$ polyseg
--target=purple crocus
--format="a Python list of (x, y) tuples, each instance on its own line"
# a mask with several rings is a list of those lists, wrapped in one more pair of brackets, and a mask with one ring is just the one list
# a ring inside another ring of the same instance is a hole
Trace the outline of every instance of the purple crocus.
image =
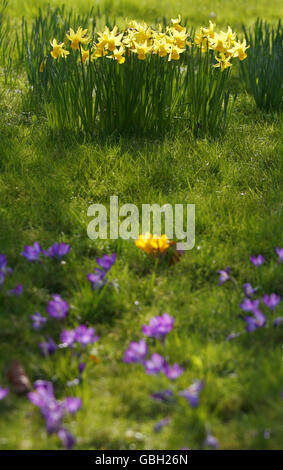
[(151, 398), (159, 402), (163, 402), (170, 403), (174, 402), (174, 396), (172, 390), (168, 389), (164, 389), (166, 390), (160, 390), (162, 391), (151, 394)]
[(55, 258), (60, 259), (70, 252), (70, 245), (68, 245), (63, 242), (59, 243), (55, 242), (52, 246), (49, 247), (47, 252), (45, 252), (45, 255), (51, 258)]
[(116, 260), (116, 253), (114, 253), (110, 256), (106, 254), (105, 254), (100, 258), (96, 258), (97, 264), (107, 273), (112, 267)]
[(232, 332), (231, 334), (227, 336), (226, 341), (228, 341), (228, 342), (240, 336), (242, 334), (240, 333), (236, 333)]
[(8, 394), (9, 393), (9, 389), (7, 388), (2, 388), (1, 384), (0, 387), (0, 400), (4, 399)]
[(63, 330), (63, 331), (60, 336), (61, 341), (65, 347), (72, 347), (76, 339), (76, 335), (75, 330)]
[(250, 317), (245, 317), (245, 320), (247, 324), (246, 327), (246, 331), (248, 332), (252, 332), (259, 328), (264, 327), (266, 323), (266, 317), (259, 311), (255, 311), (253, 317), (249, 316)]
[(74, 436), (67, 430), (64, 428), (60, 428), (57, 433), (58, 436), (62, 443), (65, 448), (69, 450), (72, 449), (76, 442), (76, 440)]
[(274, 320), (273, 325), (275, 327), (276, 327), (283, 322), (283, 317), (278, 317)]
[(81, 345), (85, 346), (89, 344), (93, 344), (94, 342), (98, 341), (99, 337), (95, 335), (95, 328), (89, 328), (85, 325), (80, 325), (74, 330), (75, 332), (75, 341), (80, 343)]
[(198, 406), (199, 402), (199, 395), (202, 390), (204, 387), (204, 382), (199, 380), (195, 380), (192, 385), (189, 386), (186, 390), (179, 392), (179, 395), (187, 399), (190, 404), (193, 408)]
[(260, 254), (256, 256), (252, 255), (250, 258), (250, 259), (254, 266), (258, 267), (264, 263), (265, 262), (265, 258)]
[(259, 299), (253, 300), (250, 299), (246, 297), (240, 305), (241, 309), (248, 312), (253, 312), (257, 311), (259, 307), (260, 301)]
[(21, 296), (23, 291), (23, 287), (22, 284), (18, 284), (15, 288), (7, 291), (7, 295), (10, 296), (14, 296), (14, 295), (19, 297)]
[(161, 316), (157, 316), (151, 319), (149, 325), (143, 325), (142, 330), (143, 334), (147, 336), (154, 337), (163, 340), (166, 336), (173, 328), (174, 322), (174, 318), (169, 315), (168, 313), (165, 313)]
[(124, 357), (124, 362), (129, 363), (139, 363), (143, 364), (145, 360), (147, 354), (148, 348), (146, 342), (142, 339), (138, 342), (131, 342), (128, 348), (125, 352)]
[(184, 369), (180, 367), (176, 362), (173, 366), (171, 366), (167, 364), (165, 364), (164, 368), (164, 372), (168, 379), (175, 380), (184, 372)]
[(7, 260), (6, 255), (2, 254), (0, 254), (0, 287), (4, 284), (6, 276), (7, 272), (8, 273), (12, 274), (12, 269), (7, 267)]
[(82, 362), (78, 364), (80, 365), (78, 367), (79, 371), (79, 374), (82, 375), (86, 367), (86, 363)]
[(230, 280), (230, 272), (231, 268), (229, 267), (228, 267), (224, 270), (220, 270), (218, 271), (219, 277), (219, 285), (221, 285), (227, 281)]
[(47, 357), (46, 356), (54, 354), (57, 348), (57, 346), (53, 339), (51, 337), (47, 337), (47, 339), (45, 342), (41, 342), (39, 345), (41, 351), (43, 355), (43, 356)]
[(39, 258), (42, 251), (41, 245), (37, 242), (30, 246), (29, 245), (25, 246), (23, 252), (22, 250), (21, 255), (25, 257), (29, 262), (39, 261)]
[(281, 299), (281, 297), (275, 293), (273, 293), (269, 296), (268, 294), (265, 294), (263, 297), (263, 301), (270, 309), (273, 312), (276, 306), (280, 303)]
[(245, 283), (244, 285), (243, 283), (243, 288), (246, 296), (248, 297), (252, 297), (255, 293), (256, 291), (257, 290), (253, 288), (250, 283)]
[(33, 322), (32, 327), (36, 330), (40, 329), (47, 321), (47, 318), (42, 316), (39, 312), (35, 312), (33, 316), (32, 314), (30, 317)]
[(151, 358), (145, 362), (145, 367), (146, 373), (150, 375), (155, 374), (157, 374), (164, 371), (165, 361), (163, 357), (157, 353), (153, 353), (155, 354), (152, 354)]
[(163, 428), (164, 427), (169, 424), (170, 420), (169, 418), (165, 418), (163, 419), (154, 425), (154, 432), (159, 433)]
[(209, 433), (206, 438), (203, 445), (205, 446), (203, 447), (212, 447), (210, 448), (218, 449), (219, 445), (219, 443), (216, 437)]
[(65, 301), (59, 296), (59, 295), (56, 294), (52, 295), (53, 300), (51, 300), (48, 304), (46, 309), (48, 314), (52, 317), (55, 318), (61, 319), (66, 317), (68, 313), (69, 309), (69, 304)]
[(275, 247), (275, 250), (278, 256), (278, 259), (279, 263), (283, 261), (283, 248)]
[(32, 404), (33, 403), (36, 406), (40, 408), (44, 407), (48, 405), (48, 403), (54, 399), (54, 395), (53, 384), (50, 382), (45, 381), (41, 380), (37, 380), (34, 384), (35, 391), (28, 393), (28, 398)]
[(67, 397), (64, 402), (64, 406), (66, 411), (71, 414), (75, 414), (82, 406), (82, 402), (80, 398), (76, 397)]
[(93, 290), (95, 290), (99, 288), (101, 289), (107, 282), (106, 276), (106, 272), (99, 270), (101, 269), (96, 268), (95, 271), (95, 273), (91, 273), (87, 275), (87, 278), (91, 284)]

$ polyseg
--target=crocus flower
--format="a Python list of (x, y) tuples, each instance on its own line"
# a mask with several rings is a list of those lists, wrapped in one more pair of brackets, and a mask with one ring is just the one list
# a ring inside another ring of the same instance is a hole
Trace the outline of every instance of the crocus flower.
[(80, 375), (84, 372), (86, 365), (85, 363), (81, 362), (80, 364), (79, 362), (78, 370), (79, 368), (79, 373)]
[(9, 389), (7, 388), (5, 389), (1, 387), (1, 384), (0, 386), (0, 400), (4, 399), (8, 394), (9, 393)]
[(241, 309), (245, 311), (252, 312), (253, 312), (257, 311), (260, 303), (260, 299), (252, 300), (248, 298), (245, 298), (243, 302), (240, 305)]
[(186, 390), (179, 392), (179, 395), (187, 399), (191, 406), (193, 407), (197, 407), (199, 403), (199, 395), (202, 390), (204, 387), (204, 382), (199, 380), (195, 380), (193, 384), (189, 386)]
[(64, 406), (67, 412), (68, 412), (71, 414), (73, 414), (77, 412), (82, 406), (82, 402), (80, 398), (76, 397), (67, 397), (64, 402)]
[(6, 276), (6, 275), (9, 271), (10, 274), (12, 274), (12, 269), (7, 267), (7, 260), (6, 255), (2, 254), (0, 254), (0, 287), (4, 284)]
[(251, 262), (255, 265), (254, 266), (258, 267), (264, 263), (265, 262), (265, 258), (260, 254), (257, 256), (252, 255), (250, 258)]
[(230, 267), (228, 267), (224, 270), (220, 270), (218, 271), (219, 277), (219, 285), (221, 285), (227, 281), (230, 280)]
[(65, 244), (64, 242), (60, 243), (55, 242), (52, 246), (48, 248), (48, 251), (44, 253), (47, 256), (52, 258), (56, 258), (60, 259), (70, 252), (70, 245)]
[(152, 354), (151, 358), (145, 362), (145, 367), (146, 373), (150, 375), (155, 374), (159, 374), (157, 373), (163, 372), (165, 363), (165, 361), (163, 357), (157, 353), (153, 353), (155, 354)]
[(31, 246), (25, 246), (23, 252), (21, 252), (22, 257), (23, 256), (30, 262), (38, 261), (40, 256), (40, 254), (42, 251), (41, 245), (37, 242), (36, 242)]
[(76, 335), (75, 330), (63, 330), (63, 331), (60, 336), (60, 338), (64, 346), (69, 347), (70, 347), (74, 344), (76, 337)]
[(242, 334), (240, 333), (233, 333), (233, 332), (226, 338), (226, 342), (227, 340), (228, 342), (240, 336)]
[(215, 437), (211, 434), (207, 434), (207, 436), (204, 442), (204, 447), (211, 447), (215, 449), (217, 449), (219, 447), (219, 443), (216, 437)]
[(125, 352), (124, 357), (124, 362), (129, 363), (139, 363), (143, 364), (145, 360), (147, 354), (148, 348), (146, 342), (142, 339), (138, 342), (131, 342), (128, 348)]
[(254, 317), (245, 317), (245, 320), (247, 324), (246, 327), (246, 331), (248, 332), (252, 332), (256, 330), (258, 328), (264, 327), (266, 323), (266, 317), (259, 311), (255, 311), (257, 312), (252, 312), (254, 313)]
[(275, 250), (278, 256), (278, 261), (281, 262), (283, 261), (283, 248), (275, 247)]
[(252, 297), (255, 294), (256, 290), (257, 289), (255, 289), (250, 285), (252, 284), (246, 283), (244, 285), (243, 283), (243, 288), (246, 296), (248, 297)]
[(154, 430), (156, 433), (160, 432), (163, 428), (164, 427), (169, 424), (170, 420), (171, 419), (165, 418), (163, 419), (154, 425)]
[(21, 296), (23, 291), (23, 287), (22, 284), (18, 284), (15, 288), (8, 291), (7, 290), (7, 294), (8, 296), (12, 296), (14, 295), (19, 297)]
[(44, 380), (39, 380), (34, 383), (34, 385), (35, 391), (28, 393), (28, 399), (36, 406), (40, 408), (47, 406), (49, 402), (53, 400), (54, 398), (54, 393), (53, 386), (51, 382), (43, 381)]
[(99, 288), (101, 288), (107, 283), (106, 274), (105, 272), (100, 270), (101, 269), (96, 268), (95, 271), (95, 273), (91, 273), (87, 275), (87, 278), (91, 284), (93, 290), (95, 290)]
[(43, 342), (40, 343), (39, 346), (44, 357), (45, 356), (51, 355), (56, 351), (57, 347), (57, 346), (53, 339), (50, 336), (49, 338), (48, 336), (47, 341)]
[(69, 450), (72, 449), (76, 442), (76, 440), (72, 434), (64, 428), (60, 428), (57, 433), (58, 436), (62, 443), (65, 448)]
[(40, 329), (47, 321), (47, 318), (42, 316), (39, 312), (35, 312), (35, 314), (30, 316), (30, 317), (33, 322), (32, 327), (36, 330)]
[(263, 302), (272, 310), (270, 311), (274, 311), (275, 307), (280, 303), (281, 299), (281, 297), (275, 293), (272, 293), (270, 296), (266, 294), (263, 297)]
[(283, 322), (283, 317), (278, 317), (274, 320), (273, 325), (275, 327), (276, 327)]
[(161, 316), (157, 316), (151, 319), (149, 325), (143, 325), (142, 330), (143, 334), (159, 339), (164, 339), (167, 334), (173, 329), (174, 322), (174, 318), (169, 315), (168, 313), (165, 313)]
[(159, 402), (163, 402), (172, 403), (174, 400), (174, 398), (172, 390), (168, 389), (167, 389), (151, 394), (151, 398)]
[(67, 314), (69, 310), (69, 306), (67, 302), (62, 299), (59, 295), (55, 294), (53, 295), (52, 296), (53, 300), (48, 303), (47, 308), (46, 307), (47, 312), (51, 317), (61, 319), (67, 316)]
[(88, 327), (84, 325), (79, 325), (75, 330), (75, 341), (79, 342), (81, 345), (85, 346), (89, 344), (92, 344), (98, 340), (100, 338), (97, 336), (95, 336), (95, 329), (93, 328), (88, 328)]
[(114, 253), (110, 256), (106, 254), (105, 254), (100, 258), (96, 258), (97, 264), (107, 273), (112, 267), (116, 260), (116, 254)]
[(169, 366), (168, 364), (165, 364), (164, 368), (164, 372), (168, 379), (174, 380), (178, 378), (184, 371), (184, 369), (180, 367), (176, 362), (173, 366)]

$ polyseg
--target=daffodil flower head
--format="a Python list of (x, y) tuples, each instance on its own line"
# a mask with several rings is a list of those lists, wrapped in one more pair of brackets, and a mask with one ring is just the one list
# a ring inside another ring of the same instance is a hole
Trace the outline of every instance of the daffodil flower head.
[(64, 43), (58, 43), (56, 39), (52, 39), (54, 40), (49, 42), (52, 48), (52, 50), (50, 53), (54, 60), (59, 59), (57, 58), (62, 57), (66, 58), (67, 55), (69, 55), (69, 51), (65, 50), (64, 47)]
[(86, 29), (83, 30), (81, 26), (80, 26), (76, 33), (71, 27), (69, 32), (70, 33), (66, 35), (69, 41), (70, 39), (71, 43), (71, 48), (74, 50), (78, 50), (81, 43), (87, 45), (90, 41), (90, 39), (87, 35), (88, 30)]
[(220, 54), (220, 57), (215, 57), (215, 59), (219, 62), (212, 67), (216, 68), (220, 67), (222, 72), (226, 69), (232, 66), (231, 62), (229, 62), (230, 58), (231, 57), (227, 57), (222, 51)]
[(181, 20), (181, 16), (179, 14), (178, 18), (174, 19), (171, 19), (171, 22), (173, 26), (177, 31), (181, 32), (185, 30), (185, 28), (180, 25)]

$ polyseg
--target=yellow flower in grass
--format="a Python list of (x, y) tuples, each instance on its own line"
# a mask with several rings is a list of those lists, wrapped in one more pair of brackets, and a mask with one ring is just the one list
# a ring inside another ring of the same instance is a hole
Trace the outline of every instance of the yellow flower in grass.
[(156, 235), (152, 235), (151, 233), (147, 233), (144, 235), (139, 235), (139, 239), (135, 241), (136, 246), (146, 253), (155, 255), (165, 253), (171, 245), (171, 244), (168, 239), (168, 238), (165, 234), (160, 237)]
[(219, 34), (215, 33), (214, 39), (210, 41), (211, 46), (214, 50), (219, 52), (223, 52), (229, 49), (229, 45), (227, 43), (226, 38), (226, 34), (222, 32)]
[(152, 35), (152, 31), (150, 27), (144, 22), (142, 23), (138, 23), (138, 22), (134, 20), (129, 23), (129, 28), (133, 30), (134, 30), (133, 33), (135, 42), (142, 43), (149, 40), (150, 39)]
[(81, 43), (85, 45), (89, 43), (90, 39), (87, 35), (88, 30), (86, 29), (83, 30), (80, 26), (77, 31), (76, 33), (71, 27), (69, 34), (66, 35), (67, 39), (71, 41), (71, 46), (73, 50), (78, 50)]
[(181, 20), (181, 16), (179, 15), (177, 19), (171, 19), (171, 24), (172, 22), (173, 28), (174, 28), (178, 31), (181, 32), (185, 30), (185, 28), (180, 25)]
[(107, 51), (108, 50), (112, 52), (119, 46), (121, 46), (122, 42), (123, 33), (117, 35), (117, 26), (115, 26), (111, 32), (107, 26), (105, 29), (102, 33), (98, 33), (99, 38), (98, 43), (99, 48), (100, 47), (104, 47)]
[(107, 52), (104, 47), (98, 44), (94, 47), (93, 51), (93, 55), (92, 53), (91, 59), (94, 60), (103, 57), (107, 55)]
[(153, 47), (153, 51), (156, 55), (157, 53), (159, 57), (163, 57), (167, 56), (170, 52), (171, 48), (170, 46), (166, 41), (166, 39), (161, 39), (163, 40), (155, 41)]
[(205, 35), (202, 28), (199, 33), (195, 36), (194, 42), (201, 50), (203, 52), (207, 51), (209, 47), (208, 43), (208, 39), (206, 35), (206, 33)]
[(234, 57), (238, 57), (241, 61), (245, 59), (247, 57), (246, 50), (251, 46), (247, 46), (246, 44), (246, 40), (244, 39), (242, 43), (240, 42), (236, 42), (234, 43), (234, 47), (229, 51), (232, 55)]
[(64, 43), (58, 43), (56, 39), (53, 39), (52, 43), (50, 40), (50, 45), (52, 46), (52, 50), (50, 53), (54, 60), (58, 59), (60, 57), (66, 58), (67, 55), (69, 55), (69, 51), (65, 50), (64, 47)]
[(220, 57), (215, 57), (215, 59), (219, 62), (212, 67), (216, 68), (220, 67), (222, 72), (223, 71), (228, 68), (232, 66), (232, 65), (229, 61), (230, 57), (227, 57), (224, 53), (220, 53)]
[(120, 65), (124, 63), (125, 61), (124, 52), (125, 54), (125, 48), (122, 46), (120, 46), (120, 47), (114, 50), (112, 56), (107, 56), (107, 58), (113, 59), (117, 60), (118, 64)]
[(133, 44), (135, 45), (135, 49), (133, 49), (133, 52), (137, 54), (139, 60), (144, 60), (146, 59), (146, 55), (152, 52), (152, 46), (148, 46), (147, 43), (148, 42), (141, 43), (143, 44), (139, 44), (136, 42)]
[(168, 59), (168, 61), (175, 60), (179, 60), (180, 58), (180, 54), (186, 50), (184, 49), (182, 49), (175, 45), (172, 45), (170, 53)]
[(81, 59), (83, 63), (85, 63), (89, 62), (90, 53), (89, 50), (84, 50), (82, 47), (81, 52)]
[(209, 27), (207, 28), (202, 28), (203, 34), (207, 36), (208, 38), (213, 39), (215, 37), (215, 33), (214, 29), (216, 25), (210, 19), (209, 23)]
[(172, 30), (174, 29), (172, 27), (170, 31), (170, 36), (172, 37), (173, 41), (174, 44), (180, 48), (185, 48), (186, 43), (188, 36), (188, 35), (185, 30), (180, 32), (176, 30)]

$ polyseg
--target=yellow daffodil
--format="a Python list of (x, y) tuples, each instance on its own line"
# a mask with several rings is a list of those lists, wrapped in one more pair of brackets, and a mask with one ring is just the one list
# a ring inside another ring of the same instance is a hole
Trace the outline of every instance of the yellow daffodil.
[(188, 35), (185, 31), (185, 30), (180, 32), (176, 30), (172, 31), (172, 29), (171, 28), (171, 32), (173, 39), (174, 44), (180, 48), (184, 48), (186, 44), (186, 42)]
[(94, 51), (91, 57), (92, 59), (93, 60), (103, 57), (107, 55), (107, 52), (103, 46), (101, 47), (100, 45), (96, 45), (93, 50)]
[(160, 237), (156, 236), (158, 235), (153, 235), (149, 233), (144, 234), (146, 235), (139, 235), (139, 239), (135, 241), (136, 246), (146, 253), (156, 255), (161, 254), (166, 252), (170, 246), (171, 246), (172, 242), (170, 243), (167, 236), (165, 234)]
[(181, 20), (181, 16), (179, 15), (177, 19), (171, 19), (171, 24), (172, 22), (173, 28), (174, 28), (178, 31), (181, 32), (185, 30), (185, 28), (180, 25)]
[(77, 31), (76, 33), (72, 28), (70, 28), (70, 32), (66, 36), (71, 42), (71, 48), (74, 50), (78, 50), (81, 43), (85, 45), (89, 43), (90, 39), (87, 35), (88, 30), (87, 29), (83, 30), (80, 26)]
[(102, 33), (98, 33), (99, 38), (98, 43), (99, 48), (100, 47), (104, 47), (107, 51), (108, 50), (112, 52), (119, 46), (121, 46), (122, 42), (123, 33), (117, 35), (117, 26), (115, 26), (111, 32), (107, 26), (105, 29)]
[(122, 46), (120, 46), (120, 47), (114, 50), (112, 56), (107, 56), (107, 58), (113, 59), (117, 60), (118, 64), (120, 65), (124, 63), (125, 61), (124, 52), (125, 54), (125, 48)]
[(246, 40), (244, 39), (242, 43), (240, 42), (236, 42), (234, 43), (234, 47), (229, 51), (233, 56), (234, 57), (238, 57), (241, 61), (245, 59), (247, 57), (246, 50), (250, 47), (246, 45)]
[(66, 50), (62, 47), (64, 47), (64, 43), (58, 43), (56, 39), (53, 39), (52, 43), (50, 40), (51, 47), (52, 45), (52, 50), (50, 53), (54, 60), (59, 59), (57, 58), (62, 57), (66, 58), (67, 55), (69, 55), (69, 51)]
[(209, 27), (207, 28), (202, 28), (204, 34), (209, 38), (213, 39), (215, 35), (215, 33), (214, 29), (216, 25), (210, 20), (209, 23)]
[(213, 39), (210, 43), (215, 51), (222, 52), (223, 52), (229, 48), (229, 46), (226, 41), (226, 34), (222, 32), (222, 33), (219, 34), (215, 33), (215, 35)]
[(220, 57), (215, 57), (218, 63), (213, 66), (213, 67), (217, 68), (220, 67), (221, 69), (221, 71), (223, 71), (228, 68), (232, 66), (232, 65), (229, 61), (230, 57), (227, 57), (224, 53), (220, 53)]
[(129, 24), (129, 28), (130, 28), (135, 31), (133, 31), (135, 42), (142, 43), (143, 43), (150, 39), (152, 32), (151, 28), (144, 22), (142, 23), (138, 23), (135, 21), (131, 21)]
[(146, 59), (146, 55), (150, 53), (152, 50), (152, 46), (148, 46), (146, 42), (139, 44), (136, 42), (133, 44), (135, 45), (135, 49), (133, 49), (133, 52), (137, 54), (139, 60), (144, 60)]
[(199, 34), (196, 35), (194, 41), (195, 44), (200, 48), (201, 48), (202, 52), (204, 52), (208, 50), (208, 39), (206, 35), (204, 33), (202, 29), (201, 29)]
[(81, 59), (83, 63), (85, 63), (89, 62), (90, 53), (89, 50), (84, 50), (82, 47), (81, 52)]
[(163, 40), (156, 41), (154, 42), (153, 51), (156, 55), (157, 53), (159, 57), (163, 57), (167, 56), (170, 52), (170, 46), (166, 41), (166, 39), (161, 39)]
[(41, 63), (39, 68), (39, 72), (42, 73), (44, 70), (46, 66), (47, 58), (45, 58)]
[(180, 58), (180, 54), (186, 50), (184, 49), (182, 49), (175, 45), (174, 44), (171, 48), (170, 55), (169, 53), (168, 61), (175, 60), (179, 60)]

